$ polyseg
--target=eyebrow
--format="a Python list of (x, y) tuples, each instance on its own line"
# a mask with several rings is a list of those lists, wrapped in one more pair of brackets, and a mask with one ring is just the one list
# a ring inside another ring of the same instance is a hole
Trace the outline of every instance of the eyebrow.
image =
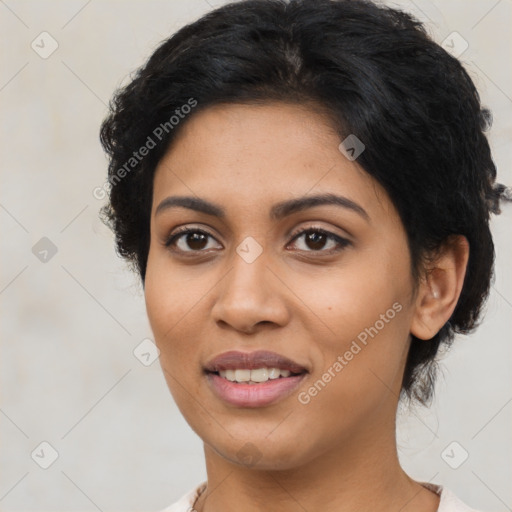
[[(288, 200), (275, 204), (270, 211), (270, 218), (274, 220), (279, 220), (293, 214), (316, 206), (329, 205), (339, 206), (352, 211), (358, 214), (366, 220), (370, 220), (368, 213), (358, 204), (348, 198), (330, 193), (306, 196), (300, 198)], [(200, 212), (209, 215), (224, 219), (226, 216), (226, 211), (220, 206), (209, 201), (197, 197), (189, 196), (170, 196), (161, 201), (155, 211), (155, 216), (166, 210), (173, 208), (180, 207)]]

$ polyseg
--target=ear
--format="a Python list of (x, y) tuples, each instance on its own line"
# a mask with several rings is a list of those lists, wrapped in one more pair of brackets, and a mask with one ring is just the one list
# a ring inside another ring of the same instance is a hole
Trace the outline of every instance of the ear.
[(469, 243), (463, 235), (451, 235), (446, 241), (430, 262), (419, 284), (415, 304), (415, 309), (411, 325), (411, 333), (419, 339), (428, 340), (435, 336), (451, 316), (456, 306), (463, 286), (469, 255)]

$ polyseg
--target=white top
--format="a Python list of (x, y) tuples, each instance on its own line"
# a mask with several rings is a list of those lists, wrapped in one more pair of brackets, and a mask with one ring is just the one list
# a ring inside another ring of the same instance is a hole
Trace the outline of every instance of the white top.
[[(440, 501), (438, 509), (438, 512), (479, 512), (474, 509), (467, 506), (454, 495), (450, 490), (439, 485), (423, 482), (417, 482), (440, 496)], [(198, 497), (204, 490), (206, 486), (206, 482), (202, 482), (201, 484), (184, 495), (177, 502), (162, 510), (159, 512), (194, 512), (193, 505)]]

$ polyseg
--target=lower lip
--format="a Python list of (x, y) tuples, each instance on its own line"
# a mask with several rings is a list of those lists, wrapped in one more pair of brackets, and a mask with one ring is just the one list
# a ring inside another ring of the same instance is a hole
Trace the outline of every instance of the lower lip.
[(208, 373), (207, 378), (213, 390), (218, 397), (230, 404), (240, 407), (256, 408), (272, 404), (290, 394), (298, 386), (305, 376), (305, 373), (299, 375), (269, 380), (265, 382), (256, 384), (251, 384), (232, 382), (213, 373)]

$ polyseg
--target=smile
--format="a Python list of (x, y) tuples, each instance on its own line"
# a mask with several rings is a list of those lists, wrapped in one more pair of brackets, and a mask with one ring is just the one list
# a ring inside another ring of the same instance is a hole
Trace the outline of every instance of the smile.
[(275, 368), (261, 368), (252, 370), (248, 369), (231, 369), (219, 371), (219, 376), (229, 381), (241, 383), (246, 382), (250, 384), (256, 384), (276, 379), (289, 377), (291, 374), (290, 370)]
[(209, 386), (215, 395), (223, 401), (231, 405), (250, 408), (263, 407), (274, 403), (286, 397), (295, 390), (308, 373), (307, 369), (293, 360), (278, 354), (266, 351), (259, 351), (250, 353), (231, 351), (222, 354), (211, 360), (204, 368)]

